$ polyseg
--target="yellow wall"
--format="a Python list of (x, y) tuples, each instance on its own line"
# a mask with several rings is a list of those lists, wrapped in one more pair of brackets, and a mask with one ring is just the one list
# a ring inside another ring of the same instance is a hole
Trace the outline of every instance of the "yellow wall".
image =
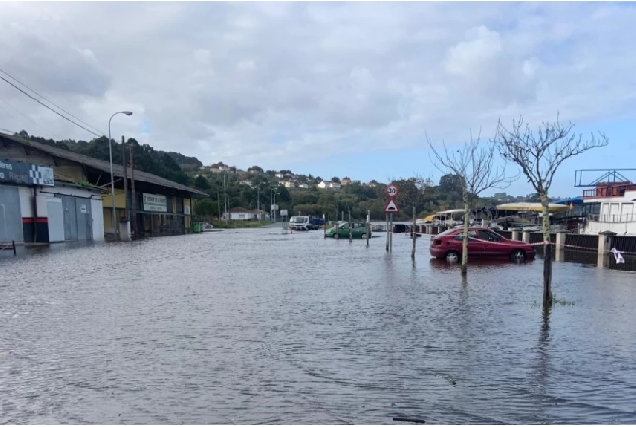
[[(112, 198), (110, 194), (103, 194), (103, 205), (104, 229), (108, 230), (112, 228)], [(125, 201), (123, 190), (119, 189), (115, 189), (116, 219), (119, 220), (124, 217)], [(190, 198), (183, 198), (185, 212), (185, 206), (190, 207), (190, 215), (185, 215), (185, 228), (191, 228), (192, 201)], [(150, 218), (145, 219), (146, 224), (145, 224), (147, 231), (150, 231)], [(176, 211), (176, 198), (173, 198), (173, 212)], [(164, 214), (168, 216), (172, 214)]]
[[(115, 204), (116, 208), (125, 209), (125, 198), (123, 190), (115, 188)], [(112, 197), (110, 192), (103, 195), (103, 205), (105, 209), (112, 207)], [(110, 208), (109, 211), (110, 213)]]
[[(192, 214), (191, 205), (191, 199), (187, 198), (184, 198), (184, 212), (186, 206), (190, 207), (190, 214)], [(185, 218), (185, 225), (186, 229), (190, 228), (191, 224), (191, 217), (190, 215), (186, 215)]]
[(84, 174), (82, 166), (56, 166), (53, 168), (55, 173), (68, 177), (76, 181), (76, 182), (80, 181), (84, 181), (86, 178)]

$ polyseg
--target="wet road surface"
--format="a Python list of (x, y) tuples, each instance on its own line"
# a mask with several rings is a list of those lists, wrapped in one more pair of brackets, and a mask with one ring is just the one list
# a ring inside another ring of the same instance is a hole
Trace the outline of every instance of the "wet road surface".
[(30, 255), (0, 260), (0, 422), (9, 423), (296, 424), (395, 424), (393, 417), (420, 418), (429, 423), (636, 423), (636, 274), (569, 263), (554, 264), (554, 291), (559, 303), (546, 318), (541, 307), (541, 259), (522, 265), (489, 262), (472, 265), (467, 282), (462, 281), (457, 267), (429, 260), (428, 237), (419, 239), (416, 263), (410, 261), (410, 239), (395, 234), (393, 254), (385, 253), (384, 238), (372, 239), (370, 249), (361, 241), (323, 239), (321, 231), (282, 235), (277, 227), (151, 239), (143, 241), (46, 250)]

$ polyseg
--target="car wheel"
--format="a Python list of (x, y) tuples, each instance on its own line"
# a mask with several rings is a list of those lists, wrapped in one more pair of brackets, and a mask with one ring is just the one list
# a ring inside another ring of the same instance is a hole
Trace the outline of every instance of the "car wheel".
[(447, 262), (457, 262), (459, 259), (459, 253), (458, 253), (454, 251), (451, 251), (446, 254), (445, 258)]
[(511, 261), (516, 262), (523, 262), (526, 260), (526, 256), (525, 251), (521, 250), (516, 250), (511, 253)]

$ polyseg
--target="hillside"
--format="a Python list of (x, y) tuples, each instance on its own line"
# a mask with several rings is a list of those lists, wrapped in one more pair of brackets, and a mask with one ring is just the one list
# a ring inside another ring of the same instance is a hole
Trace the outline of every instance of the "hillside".
[[(322, 189), (317, 186), (323, 180), (320, 176), (294, 174), (289, 170), (278, 171), (266, 170), (258, 166), (252, 166), (246, 172), (220, 163), (206, 167), (195, 157), (189, 157), (176, 152), (156, 150), (147, 144), (140, 145), (133, 137), (125, 142), (133, 149), (135, 168), (150, 173), (199, 189), (207, 193), (210, 197), (197, 200), (195, 206), (195, 214), (203, 216), (218, 216), (223, 209), (224, 196), (227, 192), (229, 208), (240, 207), (253, 210), (260, 204), (260, 208), (268, 212), (274, 191), (279, 208), (289, 210), (290, 214), (327, 215), (332, 218), (339, 212), (350, 210), (353, 218), (365, 218), (368, 209), (375, 220), (384, 218), (385, 184), (373, 181), (368, 184), (332, 177), (329, 182), (342, 183), (341, 189), (326, 188)], [(443, 210), (461, 208), (461, 195), (456, 176), (444, 175), (438, 183), (415, 177), (394, 180), (400, 191), (397, 200), (402, 212), (397, 215), (397, 220), (409, 220), (414, 205), (418, 216)], [(109, 146), (107, 137), (96, 138), (90, 141), (56, 140), (30, 135), (25, 131), (20, 131), (21, 137), (104, 160), (109, 162)], [(113, 145), (113, 162), (122, 164), (122, 144), (116, 141)], [(474, 208), (478, 209), (495, 205), (496, 201), (489, 199), (477, 199)], [(287, 188), (284, 183), (293, 188)]]

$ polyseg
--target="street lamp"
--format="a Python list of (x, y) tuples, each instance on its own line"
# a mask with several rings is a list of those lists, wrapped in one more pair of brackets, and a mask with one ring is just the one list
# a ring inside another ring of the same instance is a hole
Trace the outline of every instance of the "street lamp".
[[(273, 196), (274, 203), (273, 203), (276, 208), (276, 201), (275, 203), (276, 195), (280, 195), (280, 193), (279, 192), (275, 192)], [(276, 222), (276, 209), (274, 209), (274, 222)]]
[(114, 116), (118, 114), (124, 114), (130, 117), (133, 113), (129, 111), (121, 111), (113, 114), (110, 118), (108, 124), (108, 136), (109, 146), (110, 164), (111, 186), (112, 208), (112, 224), (116, 235), (120, 234), (116, 225), (115, 202), (114, 175), (113, 172), (113, 158), (112, 151), (111, 128), (111, 122)]

